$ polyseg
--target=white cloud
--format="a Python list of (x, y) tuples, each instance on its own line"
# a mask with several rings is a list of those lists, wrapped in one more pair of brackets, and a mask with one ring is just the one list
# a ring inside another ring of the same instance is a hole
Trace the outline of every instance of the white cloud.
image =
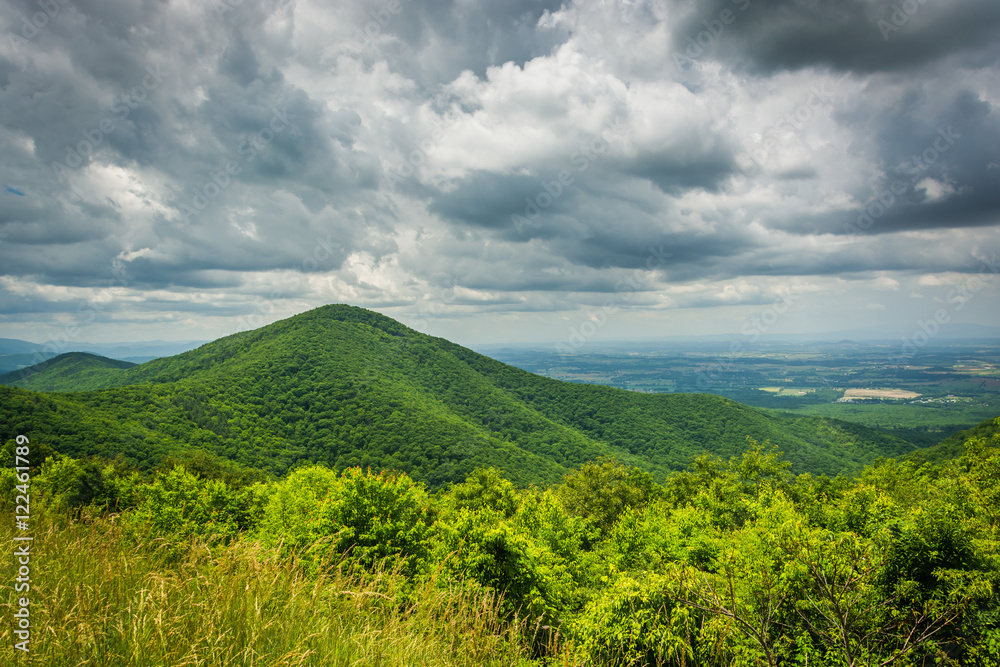
[(916, 189), (923, 190), (928, 202), (935, 202), (943, 200), (956, 193), (956, 190), (953, 185), (947, 183), (943, 183), (932, 178), (926, 178), (917, 183)]

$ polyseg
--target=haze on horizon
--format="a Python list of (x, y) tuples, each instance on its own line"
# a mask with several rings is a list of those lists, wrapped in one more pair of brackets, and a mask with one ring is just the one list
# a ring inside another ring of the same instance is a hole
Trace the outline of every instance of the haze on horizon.
[(790, 0), (690, 0), (538, 2), (230, 0), (138, 3), (121, 0), (54, 0), (47, 11), (33, 0), (0, 1), (0, 336), (43, 343), (64, 337), (91, 342), (212, 339), (333, 302), (363, 306), (464, 345), (567, 340), (574, 330), (593, 330), (586, 340), (739, 333), (756, 318), (772, 333), (824, 333), (870, 328), (913, 333), (929, 321), (1000, 326), (1000, 68), (1000, 5), (993, 0), (794, 2)]

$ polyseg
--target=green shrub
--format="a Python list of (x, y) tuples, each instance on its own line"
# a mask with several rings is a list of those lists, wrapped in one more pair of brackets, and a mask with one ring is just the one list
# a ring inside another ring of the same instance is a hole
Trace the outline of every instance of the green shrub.
[(108, 501), (103, 472), (101, 465), (94, 461), (80, 461), (66, 457), (48, 458), (32, 482), (37, 494), (48, 498), (55, 504), (76, 512), (86, 505)]
[(662, 501), (650, 505), (641, 510), (627, 509), (612, 529), (604, 546), (608, 559), (621, 571), (656, 569), (669, 562), (683, 560), (707, 569), (718, 554), (720, 540), (718, 531), (713, 527), (711, 514), (703, 509), (689, 506), (671, 510), (667, 502)]
[[(267, 488), (262, 485), (235, 490), (220, 480), (201, 480), (180, 465), (169, 471), (157, 473), (153, 481), (131, 487), (138, 502), (135, 510), (127, 515), (127, 523), (137, 530), (150, 531), (157, 535), (181, 538), (196, 535), (226, 540), (233, 538), (240, 532), (251, 529), (258, 520), (263, 502), (267, 495)], [(129, 482), (120, 482), (125, 488)]]
[(352, 467), (339, 474), (320, 465), (298, 469), (277, 485), (264, 510), (259, 532), (265, 543), (280, 543), (303, 552), (320, 550), (325, 552), (314, 556), (345, 555), (369, 569), (383, 559), (398, 556), (403, 569), (413, 575), (426, 557), (430, 502), (425, 490), (406, 475), (375, 474)]
[(918, 598), (924, 599), (934, 595), (947, 585), (942, 575), (944, 570), (978, 570), (982, 565), (972, 537), (960, 517), (946, 506), (933, 511), (917, 510), (901, 529), (898, 535), (889, 547), (882, 575), (882, 582), (886, 595), (890, 595), (904, 584), (908, 584)]
[(649, 665), (681, 664), (693, 658), (694, 617), (688, 608), (676, 602), (677, 594), (671, 591), (669, 578), (652, 571), (639, 576), (620, 575), (599, 596), (594, 598), (574, 625), (575, 635), (579, 637), (584, 650), (596, 664), (618, 667), (644, 667)]
[(524, 529), (494, 510), (483, 508), (478, 510), (460, 509), (436, 523), (434, 533), (435, 559), (451, 578), (469, 580), (503, 595), (505, 611), (508, 616), (512, 614), (538, 616), (544, 613), (545, 604), (544, 585), (537, 569), (538, 548), (534, 548), (531, 537)]
[(512, 518), (517, 511), (520, 502), (516, 488), (511, 481), (503, 477), (501, 472), (494, 468), (478, 468), (469, 475), (464, 482), (452, 485), (441, 495), (440, 504), (444, 512), (465, 509), (472, 511), (488, 509), (497, 513), (506, 518)]

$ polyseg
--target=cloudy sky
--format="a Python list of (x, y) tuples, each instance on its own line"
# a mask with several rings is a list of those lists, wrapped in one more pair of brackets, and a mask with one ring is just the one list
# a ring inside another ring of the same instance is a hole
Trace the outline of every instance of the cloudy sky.
[(875, 326), (911, 333), (930, 320), (1000, 325), (1000, 4), (994, 0), (326, 0), (0, 0), (0, 338), (99, 341), (210, 339), (330, 303), (361, 305), (462, 344), (746, 332), (827, 332)]

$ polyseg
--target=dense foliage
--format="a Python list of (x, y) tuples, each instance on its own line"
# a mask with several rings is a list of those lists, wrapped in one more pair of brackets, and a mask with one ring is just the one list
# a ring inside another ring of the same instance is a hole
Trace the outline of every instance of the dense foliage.
[[(726, 460), (705, 454), (658, 484), (645, 472), (607, 458), (584, 464), (550, 487), (519, 488), (495, 469), (483, 468), (433, 494), (405, 474), (303, 465), (278, 482), (204, 453), (143, 474), (119, 462), (52, 456), (31, 475), (32, 506), (115, 538), (96, 559), (157, 547), (155, 565), (169, 580), (175, 567), (213, 570), (254, 553), (257, 571), (296, 573), (295, 580), (314, 581), (317, 632), (303, 632), (305, 642), (347, 641), (324, 613), (331, 591), (388, 602), (374, 615), (438, 652), (436, 631), (464, 624), (473, 635), (489, 625), (493, 643), (475, 659), (445, 651), (442, 664), (545, 663), (601, 666), (686, 665), (1000, 665), (1000, 418), (990, 438), (970, 438), (961, 457), (934, 465), (888, 459), (865, 468), (857, 478), (794, 475), (777, 448), (749, 440), (743, 454)], [(290, 647), (285, 623), (307, 623), (308, 611), (279, 608), (243, 622), (272, 629), (250, 639), (259, 655), (274, 655), (276, 645), (299, 652), (303, 664), (336, 664), (300, 645)], [(79, 582), (61, 580), (59, 587), (39, 585), (39, 614), (51, 619), (90, 589)], [(126, 656), (132, 642), (159, 640), (123, 632), (112, 622), (91, 624), (91, 651), (107, 643)], [(187, 604), (216, 611), (222, 589), (200, 583), (184, 593)], [(249, 664), (224, 651), (227, 631), (212, 626), (216, 664)], [(19, 480), (8, 467), (0, 470), (0, 499), (8, 503)], [(368, 646), (355, 658), (369, 665), (377, 649), (358, 636), (353, 646)], [(193, 544), (213, 554), (191, 565)], [(161, 622), (172, 628), (177, 611), (159, 610)], [(426, 604), (441, 594), (451, 601), (427, 611)], [(244, 581), (236, 568), (218, 574)], [(193, 644), (207, 645), (194, 626)], [(101, 664), (129, 664), (124, 657)]]
[(391, 319), (360, 308), (329, 305), (254, 331), (231, 335), (190, 352), (129, 367), (119, 367), (91, 355), (66, 355), (17, 380), (4, 377), (18, 387), (0, 386), (0, 439), (24, 432), (70, 456), (119, 458), (146, 471), (159, 466), (165, 458), (198, 449), (281, 476), (302, 462), (320, 463), (337, 470), (353, 467), (400, 470), (432, 489), (465, 479), (475, 468), (497, 468), (519, 485), (554, 483), (570, 470), (603, 457), (613, 457), (649, 472), (659, 481), (705, 450), (726, 458), (742, 452), (745, 435), (775, 443), (785, 451), (794, 471), (832, 474), (856, 472), (881, 456), (899, 456), (914, 448), (910, 443), (857, 425), (818, 417), (781, 418), (716, 396), (700, 394), (641, 394), (612, 388), (558, 382), (508, 366), (441, 339), (420, 334)]

